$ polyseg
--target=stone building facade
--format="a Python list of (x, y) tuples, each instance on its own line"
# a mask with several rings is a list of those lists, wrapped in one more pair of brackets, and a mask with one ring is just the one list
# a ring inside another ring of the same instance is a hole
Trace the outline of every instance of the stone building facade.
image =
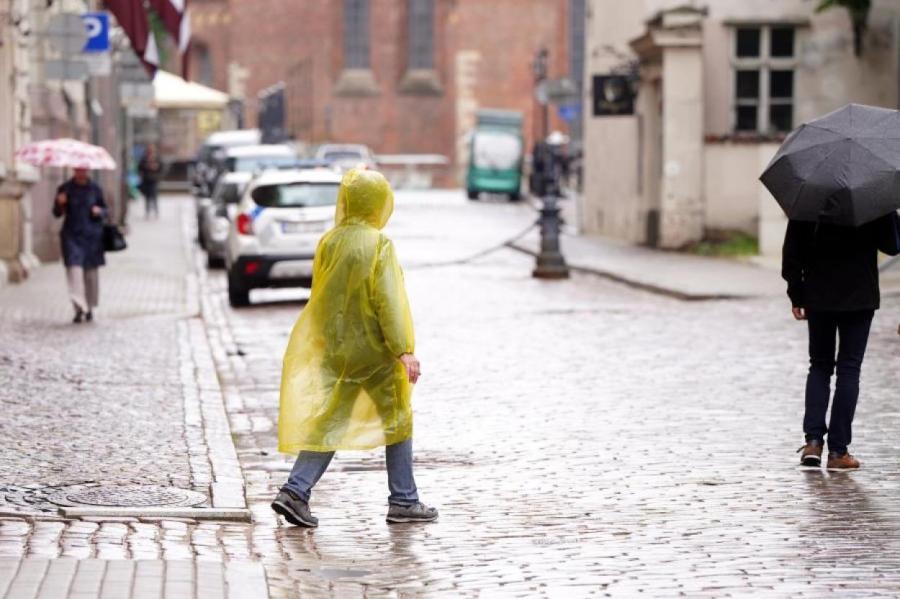
[[(586, 49), (585, 184), (581, 213), (583, 230), (668, 248), (679, 248), (719, 230), (741, 230), (759, 237), (762, 254), (778, 254), (786, 222), (775, 202), (757, 180), (787, 132), (796, 126), (852, 102), (897, 108), (900, 5), (892, 0), (873, 0), (860, 56), (854, 53), (853, 27), (844, 8), (815, 13), (817, 3), (804, 0), (721, 0), (701, 2), (655, 0), (589, 0)], [(594, 116), (590, 81), (612, 73), (628, 73), (636, 92), (633, 114)]]
[(43, 261), (54, 261), (60, 258), (59, 235), (60, 223), (51, 213), (55, 190), (68, 174), (60, 168), (35, 168), (14, 160), (14, 151), (29, 141), (65, 137), (75, 138), (105, 147), (120, 165), (117, 170), (96, 172), (97, 180), (104, 190), (113, 219), (123, 223), (128, 204), (122, 168), (130, 159), (124, 131), (129, 128), (120, 95), (120, 68), (122, 59), (133, 55), (121, 31), (114, 35), (110, 69), (107, 75), (93, 75), (85, 79), (57, 80), (49, 77), (46, 68), (47, 61), (61, 58), (61, 53), (49, 42), (46, 31), (51, 18), (61, 13), (79, 14), (101, 8), (101, 0), (59, 0), (49, 3), (44, 0), (0, 0), (0, 80), (10, 84), (0, 86), (0, 284), (25, 280), (29, 270)]
[[(535, 108), (531, 61), (542, 45), (550, 50), (550, 77), (560, 77), (569, 73), (572, 0), (309, 0), (301, 3), (288, 0), (194, 0), (192, 7), (193, 54), (192, 71), (199, 82), (216, 87), (242, 100), (246, 126), (255, 125), (258, 93), (281, 82), (285, 85), (287, 131), (294, 139), (312, 143), (329, 141), (365, 143), (378, 154), (441, 154), (458, 166), (466, 161), (465, 136), (474, 123), (475, 111), (480, 108), (501, 108), (523, 111), (529, 146), (533, 137)], [(566, 131), (567, 125), (554, 114), (550, 128)], [(451, 170), (442, 180), (446, 185), (455, 181)]]
[(32, 252), (31, 225), (32, 211), (30, 191), (37, 178), (37, 170), (14, 160), (14, 149), (29, 141), (31, 118), (28, 95), (29, 75), (28, 14), (29, 0), (3, 0), (0, 4), (0, 74), (4, 83), (0, 88), (0, 287), (9, 280), (19, 281), (25, 278), (29, 269), (38, 264)]

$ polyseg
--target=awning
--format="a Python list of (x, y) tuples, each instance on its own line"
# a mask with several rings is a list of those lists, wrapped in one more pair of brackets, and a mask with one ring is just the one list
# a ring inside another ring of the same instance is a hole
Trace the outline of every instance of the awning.
[(174, 74), (161, 70), (159, 70), (153, 80), (155, 106), (159, 109), (185, 108), (206, 109), (220, 109), (225, 107), (230, 99), (228, 95), (212, 88), (193, 82), (189, 82)]

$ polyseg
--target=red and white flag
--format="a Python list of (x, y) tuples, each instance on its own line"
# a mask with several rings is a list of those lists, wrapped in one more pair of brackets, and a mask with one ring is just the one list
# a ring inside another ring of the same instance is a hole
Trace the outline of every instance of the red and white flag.
[(159, 54), (154, 35), (142, 0), (105, 0), (106, 7), (115, 17), (118, 23), (122, 27), (130, 41), (132, 47), (152, 79), (159, 65)]
[(182, 63), (182, 77), (187, 80), (189, 76), (188, 62), (191, 35), (190, 24), (190, 16), (188, 10), (188, 0), (149, 0), (149, 5), (159, 16), (165, 28), (175, 41)]

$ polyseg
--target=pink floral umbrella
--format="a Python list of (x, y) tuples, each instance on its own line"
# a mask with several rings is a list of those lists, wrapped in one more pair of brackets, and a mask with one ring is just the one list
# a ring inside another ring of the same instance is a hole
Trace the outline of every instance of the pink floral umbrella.
[(35, 166), (43, 166), (112, 170), (116, 168), (116, 164), (109, 152), (104, 148), (69, 138), (45, 140), (30, 143), (18, 149), (14, 154), (17, 159)]

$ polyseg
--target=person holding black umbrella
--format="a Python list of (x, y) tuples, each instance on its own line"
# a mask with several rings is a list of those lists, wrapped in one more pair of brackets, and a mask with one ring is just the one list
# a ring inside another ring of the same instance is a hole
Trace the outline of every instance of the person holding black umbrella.
[[(804, 445), (798, 450), (802, 466), (819, 467), (826, 436), (828, 447), (827, 469), (834, 470), (858, 469), (861, 463), (847, 451), (852, 439), (852, 424), (859, 394), (860, 373), (874, 313), (880, 306), (878, 250), (894, 256), (900, 252), (900, 176), (900, 114), (895, 110), (852, 104), (802, 126), (791, 133), (760, 178), (790, 218), (783, 247), (782, 277), (786, 280), (794, 318), (808, 322), (810, 366), (805, 388)], [(830, 421), (826, 426), (831, 377), (837, 371)]]
[[(807, 441), (801, 449), (801, 463), (805, 466), (819, 466), (826, 432), (828, 439), (828, 470), (857, 469), (861, 463), (847, 451), (852, 435), (851, 429), (858, 397), (860, 373), (873, 317), (880, 304), (877, 250), (893, 255), (900, 253), (900, 219), (895, 212), (858, 228), (790, 220), (784, 242), (782, 276), (786, 280), (794, 318), (808, 321), (810, 367), (806, 385), (803, 427)], [(830, 381), (836, 367), (837, 374), (830, 421), (826, 428), (826, 413), (829, 404)], [(835, 360), (836, 336), (839, 340)]]

